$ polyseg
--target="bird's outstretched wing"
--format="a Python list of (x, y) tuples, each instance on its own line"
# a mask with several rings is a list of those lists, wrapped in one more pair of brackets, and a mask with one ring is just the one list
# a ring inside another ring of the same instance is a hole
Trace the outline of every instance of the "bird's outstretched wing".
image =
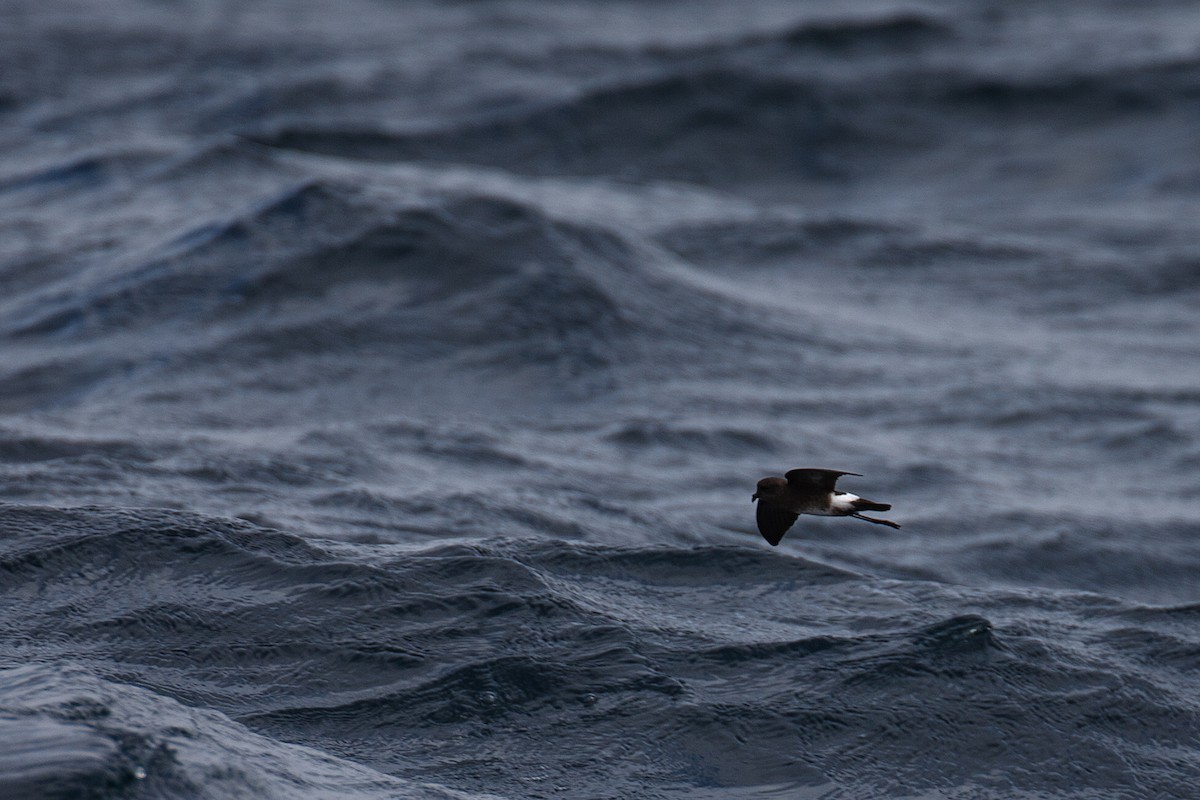
[(785, 534), (796, 521), (799, 515), (760, 499), (757, 505), (756, 516), (758, 528), (763, 537), (773, 546), (777, 546)]
[(785, 477), (790, 485), (798, 489), (808, 492), (816, 491), (827, 492), (833, 492), (838, 478), (843, 475), (862, 476), (858, 473), (816, 468), (801, 468), (791, 470), (785, 473)]

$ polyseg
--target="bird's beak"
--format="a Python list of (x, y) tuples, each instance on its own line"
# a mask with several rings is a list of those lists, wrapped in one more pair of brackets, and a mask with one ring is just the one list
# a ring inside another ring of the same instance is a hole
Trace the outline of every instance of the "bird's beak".
[(757, 492), (752, 495), (752, 502), (759, 499), (759, 495)]

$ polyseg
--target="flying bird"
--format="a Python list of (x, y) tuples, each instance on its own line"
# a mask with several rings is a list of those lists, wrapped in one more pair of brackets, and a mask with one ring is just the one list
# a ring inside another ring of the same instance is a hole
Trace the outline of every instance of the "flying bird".
[(871, 501), (856, 495), (835, 490), (836, 482), (843, 475), (862, 476), (858, 473), (816, 468), (802, 468), (788, 471), (784, 477), (765, 477), (758, 481), (757, 488), (751, 499), (758, 501), (756, 517), (759, 531), (772, 546), (776, 546), (801, 514), (825, 516), (847, 516), (899, 529), (900, 525), (892, 521), (864, 516), (861, 511), (889, 511), (892, 505)]

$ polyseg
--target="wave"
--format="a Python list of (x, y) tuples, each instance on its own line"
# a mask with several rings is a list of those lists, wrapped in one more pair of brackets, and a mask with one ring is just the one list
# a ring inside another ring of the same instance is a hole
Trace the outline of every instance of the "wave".
[(885, 270), (959, 268), (964, 262), (996, 269), (1015, 266), (1037, 267), (1045, 252), (1034, 245), (992, 240), (985, 236), (965, 232), (957, 236), (923, 230), (920, 226), (879, 219), (832, 216), (816, 216), (812, 218), (782, 218), (699, 226), (685, 225), (662, 231), (657, 238), (664, 246), (695, 264), (723, 269), (814, 263), (814, 267), (850, 265)]
[(10, 800), (66, 800), (70, 798), (114, 798), (130, 796), (153, 798), (193, 797), (209, 800), (244, 797), (248, 787), (267, 800), (295, 797), (360, 799), (467, 800), (478, 796), (392, 777), (305, 747), (270, 740), (253, 733), (219, 713), (194, 709), (145, 689), (104, 679), (80, 667), (36, 665), (0, 669), (0, 788)]
[(727, 69), (709, 69), (656, 76), (585, 91), (581, 95), (532, 108), (519, 108), (481, 120), (463, 122), (447, 130), (403, 132), (336, 126), (324, 129), (294, 125), (263, 133), (246, 134), (247, 139), (274, 147), (327, 154), (347, 158), (392, 161), (426, 160), (498, 166), (526, 175), (611, 175), (629, 178), (653, 177), (723, 184), (734, 178), (771, 173), (818, 176), (837, 172), (837, 162), (828, 155), (853, 140), (855, 131), (841, 123), (836, 108), (827, 102), (820, 92), (802, 82)]
[(1176, 58), (1115, 66), (1090, 73), (1069, 73), (1023, 80), (1016, 77), (971, 76), (947, 81), (942, 99), (946, 102), (976, 107), (1003, 114), (1029, 114), (1053, 105), (1056, 115), (1087, 114), (1090, 118), (1170, 110), (1182, 98), (1200, 96), (1200, 61), (1193, 58)]
[(604, 436), (607, 440), (620, 447), (635, 451), (645, 449), (662, 448), (677, 452), (692, 452), (702, 454), (733, 456), (737, 454), (755, 454), (768, 453), (779, 449), (776, 440), (757, 432), (728, 427), (715, 429), (703, 423), (692, 426), (667, 423), (663, 421), (642, 420), (622, 423)]
[[(67, 286), (54, 283), (22, 293), (7, 316), (11, 339), (29, 348), (30, 364), (11, 363), (5, 383), (10, 405), (71, 401), (99, 390), (118, 393), (136, 376), (138, 390), (167, 400), (216, 392), (220, 375), (233, 368), (246, 370), (244, 379), (272, 392), (328, 382), (329, 358), (342, 358), (337, 369), (361, 385), (392, 381), (421, 369), (429, 387), (455, 383), (473, 375), (519, 392), (534, 384), (551, 391), (604, 391), (651, 363), (658, 369), (692, 371), (699, 362), (725, 361), (732, 346), (749, 370), (796, 334), (796, 323), (689, 277), (651, 244), (604, 228), (556, 219), (532, 205), (475, 193), (445, 193), (421, 201), (387, 201), (338, 182), (309, 180), (228, 220), (201, 225), (165, 243), (150, 260), (88, 270)], [(264, 364), (281, 365), (273, 375), (261, 371)], [(441, 392), (463, 395), (453, 384)]]
[(55, 194), (84, 194), (105, 188), (111, 188), (115, 183), (134, 180), (149, 171), (163, 155), (156, 153), (130, 151), (123, 152), (99, 153), (74, 157), (61, 163), (36, 168), (22, 174), (0, 177), (0, 196), (10, 193), (37, 193), (41, 202)]
[[(1180, 99), (1200, 93), (1200, 61), (1180, 59), (1096, 65), (1082, 72), (987, 72), (961, 64), (957, 50), (927, 63), (911, 57), (911, 48), (955, 46), (956, 38), (934, 21), (905, 17), (885, 22), (811, 24), (765, 39), (775, 48), (767, 58), (762, 39), (675, 53), (657, 53), (640, 69), (549, 101), (540, 98), (486, 114), (418, 129), (368, 122), (284, 123), (243, 136), (271, 147), (363, 160), (484, 165), (533, 176), (607, 176), (628, 180), (672, 180), (756, 192), (774, 185), (845, 187), (906, 176), (926, 158), (968, 165), (960, 178), (999, 188), (1034, 186), (1046, 169), (1067, 170), (1075, 155), (1057, 152), (1060, 125), (1090, 126), (1085, 151), (1106, 156), (1140, 174), (1150, 171), (1165, 188), (1185, 189), (1196, 162), (1173, 138)], [(843, 74), (829, 64), (829, 52), (876, 51), (889, 41), (899, 47), (892, 69), (865, 68)], [(1170, 175), (1125, 146), (1126, 128), (1137, 118), (1152, 130), (1170, 156)], [(995, 142), (996, 127), (1027, 130), (1028, 143)], [(1072, 172), (1050, 188), (1065, 191), (1081, 179)], [(825, 52), (816, 69), (803, 60), (812, 48)], [(1001, 172), (996, 149), (1009, 154), (1010, 166)]]
[(811, 47), (840, 52), (905, 51), (943, 41), (952, 35), (952, 28), (942, 20), (915, 12), (900, 12), (876, 17), (807, 21), (778, 32), (774, 32), (763, 37), (753, 37), (747, 41), (782, 42), (792, 46)]
[(148, 463), (160, 455), (145, 444), (118, 438), (54, 436), (13, 429), (0, 428), (0, 459), (9, 464), (23, 464), (91, 457), (110, 458), (124, 462)]

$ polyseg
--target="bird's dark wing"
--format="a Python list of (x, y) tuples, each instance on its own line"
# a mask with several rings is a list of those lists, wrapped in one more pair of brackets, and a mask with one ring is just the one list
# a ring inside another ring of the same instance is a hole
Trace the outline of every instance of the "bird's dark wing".
[(756, 517), (758, 528), (763, 537), (773, 546), (777, 546), (785, 534), (797, 519), (798, 515), (785, 509), (762, 500), (757, 503)]
[(785, 473), (785, 477), (790, 485), (796, 489), (807, 492), (818, 490), (823, 493), (834, 491), (838, 478), (843, 475), (862, 476), (858, 473), (816, 468), (802, 468), (791, 470)]

